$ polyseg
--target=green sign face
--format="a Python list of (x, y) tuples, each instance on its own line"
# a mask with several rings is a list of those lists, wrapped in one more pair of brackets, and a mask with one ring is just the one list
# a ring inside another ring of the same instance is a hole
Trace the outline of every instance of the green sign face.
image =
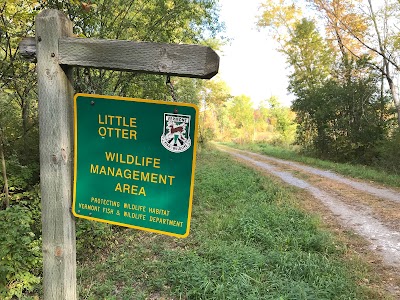
[(74, 99), (75, 145), (74, 192), (73, 205), (73, 214), (78, 217), (185, 238), (189, 233), (192, 203), (197, 136), (197, 107), (191, 104), (84, 94), (77, 94)]

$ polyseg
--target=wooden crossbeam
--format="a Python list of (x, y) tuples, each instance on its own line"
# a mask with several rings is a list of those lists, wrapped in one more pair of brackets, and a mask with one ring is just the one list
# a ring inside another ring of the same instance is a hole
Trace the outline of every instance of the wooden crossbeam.
[[(61, 65), (75, 66), (146, 73), (157, 74), (165, 74), (177, 76), (186, 77), (209, 79), (218, 73), (219, 63), (219, 56), (209, 47), (199, 45), (177, 44), (154, 43), (150, 42), (139, 42), (120, 40), (108, 40), (67, 37), (58, 39), (58, 60)], [(34, 38), (24, 38), (20, 44), (20, 52), (22, 56), (30, 60), (34, 60), (36, 55), (36, 46)]]

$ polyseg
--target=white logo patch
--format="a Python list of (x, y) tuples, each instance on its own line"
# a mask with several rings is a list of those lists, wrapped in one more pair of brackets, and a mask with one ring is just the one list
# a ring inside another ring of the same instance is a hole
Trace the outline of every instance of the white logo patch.
[(191, 144), (190, 133), (190, 125), (191, 115), (182, 115), (178, 114), (164, 113), (164, 124), (163, 133), (161, 137), (161, 144), (168, 150), (175, 153), (180, 153), (185, 151), (190, 148)]

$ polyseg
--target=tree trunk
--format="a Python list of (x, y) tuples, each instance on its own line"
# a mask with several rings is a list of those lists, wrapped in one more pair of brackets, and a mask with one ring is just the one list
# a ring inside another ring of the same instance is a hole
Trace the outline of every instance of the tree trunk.
[[(4, 155), (4, 151), (2, 135), (0, 137), (0, 154), (2, 166), (2, 171), (4, 184), (5, 202), (5, 208), (9, 207), (9, 195), (8, 182), (6, 168), (6, 164)], [(1, 130), (0, 132), (1, 134)]]
[(386, 78), (388, 82), (391, 93), (392, 94), (393, 102), (394, 103), (397, 114), (397, 121), (400, 128), (400, 101), (398, 93), (398, 88), (391, 77), (387, 74), (386, 73)]
[(25, 136), (28, 130), (28, 126), (29, 110), (29, 106), (30, 102), (27, 95), (25, 95), (26, 99), (25, 99), (21, 108), (22, 110), (21, 114), (22, 122), (23, 136)]
[(380, 31), (379, 31), (377, 23), (376, 18), (372, 5), (372, 1), (368, 0), (371, 16), (377, 37), (378, 38), (379, 48), (383, 61), (384, 70), (383, 70), (390, 89), (397, 114), (397, 121), (400, 128), (400, 101), (398, 93), (398, 88), (394, 81), (390, 72), (390, 64), (392, 64), (388, 58), (386, 49), (382, 40)]

